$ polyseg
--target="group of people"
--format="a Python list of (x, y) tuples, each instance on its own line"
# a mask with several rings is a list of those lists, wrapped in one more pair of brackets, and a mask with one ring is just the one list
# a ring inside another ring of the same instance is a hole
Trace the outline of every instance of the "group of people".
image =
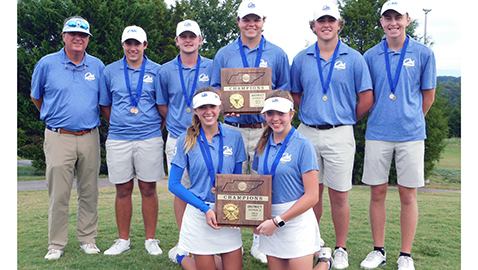
[[(425, 115), (433, 103), (436, 85), (436, 71), (433, 51), (406, 35), (405, 30), (411, 20), (406, 6), (400, 0), (387, 2), (382, 6), (380, 22), (386, 35), (380, 43), (362, 55), (341, 42), (338, 35), (345, 24), (335, 3), (319, 1), (309, 25), (318, 42), (298, 53), (290, 68), (288, 57), (280, 47), (266, 40), (261, 32), (266, 18), (261, 2), (246, 0), (239, 5), (237, 17), (240, 34), (238, 39), (219, 50), (213, 60), (200, 56), (199, 50), (203, 41), (199, 25), (193, 20), (178, 22), (175, 41), (180, 52), (176, 58), (161, 66), (146, 57), (147, 35), (140, 26), (129, 26), (124, 29), (121, 42), (125, 57), (107, 66), (85, 51), (91, 35), (89, 22), (78, 16), (66, 18), (62, 32), (65, 45), (60, 51), (43, 57), (35, 67), (32, 79), (31, 97), (46, 125), (44, 148), (47, 166), (46, 175), (50, 200), (48, 252), (44, 259), (60, 259), (67, 242), (69, 197), (75, 173), (79, 198), (77, 236), (81, 249), (88, 254), (101, 253), (95, 243), (98, 221), (98, 178), (100, 159), (98, 126), (100, 113), (109, 121), (109, 129), (106, 148), (109, 179), (116, 187), (115, 211), (119, 237), (104, 255), (117, 255), (130, 249), (129, 235), (132, 215), (132, 193), (136, 176), (142, 199), (142, 211), (145, 229), (145, 248), (149, 254), (158, 255), (163, 253), (155, 236), (158, 217), (156, 182), (164, 177), (163, 147), (166, 151), (170, 190), (174, 195), (174, 211), (179, 231), (179, 242), (169, 251), (168, 258), (188, 269), (242, 269), (242, 248), (241, 229), (218, 226), (214, 209), (215, 174), (272, 174), (272, 215), (254, 229), (251, 254), (274, 269), (341, 269), (348, 268), (347, 238), (350, 216), (348, 193), (351, 189), (355, 147), (353, 125), (370, 112), (367, 124), (365, 158), (362, 181), (371, 186), (370, 217), (374, 248), (359, 265), (363, 268), (373, 269), (387, 262), (384, 242), (386, 217), (385, 204), (390, 164), (395, 155), (401, 204), (401, 248), (397, 269), (414, 269), (411, 251), (418, 220), (417, 188), (424, 185), (424, 163)], [(267, 95), (262, 112), (256, 115), (225, 114), (223, 124), (217, 120), (221, 112), (221, 68), (272, 67), (272, 91)], [(323, 244), (319, 230), (322, 208), (324, 186), (327, 186), (336, 238), (334, 252)], [(297, 130), (291, 125), (296, 107), (301, 123)], [(162, 138), (164, 125), (168, 132), (166, 147)]]

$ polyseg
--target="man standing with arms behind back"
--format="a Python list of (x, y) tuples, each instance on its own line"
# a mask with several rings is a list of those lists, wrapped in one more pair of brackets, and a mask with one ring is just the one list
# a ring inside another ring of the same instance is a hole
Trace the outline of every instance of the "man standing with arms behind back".
[(100, 79), (105, 65), (101, 61), (85, 52), (91, 35), (89, 23), (81, 17), (75, 16), (65, 20), (62, 33), (65, 46), (58, 52), (50, 54), (42, 58), (36, 65), (32, 76), (31, 91), (31, 98), (40, 113), (40, 119), (46, 123), (44, 149), (46, 160), (46, 179), (50, 201), (49, 214), (49, 247), (45, 259), (59, 259), (63, 253), (68, 240), (68, 215), (70, 194), (76, 170), (77, 176), (78, 206), (77, 223), (77, 237), (80, 244), (80, 248), (88, 254), (96, 254), (100, 252), (95, 243), (98, 221), (97, 207), (98, 197), (98, 177), (100, 165), (100, 150), (98, 126), (100, 125), (98, 100)]
[(429, 48), (406, 35), (406, 28), (411, 20), (403, 1), (389, 1), (384, 4), (381, 11), (382, 18), (379, 20), (387, 36), (380, 43), (365, 53), (364, 57), (371, 73), (374, 92), (374, 106), (371, 110), (365, 137), (366, 141), (364, 166), (362, 182), (371, 186), (370, 217), (374, 248), (361, 264), (361, 268), (372, 269), (386, 263), (386, 255), (384, 247), (386, 212), (385, 205), (390, 167), (394, 153), (397, 170), (397, 179), (401, 204), (401, 250), (398, 261), (398, 269), (415, 269), (413, 260), (410, 254), (418, 221), (417, 188), (424, 186), (424, 141), (426, 137), (426, 129), (425, 116), (434, 101), (436, 82), (436, 67), (434, 54)]

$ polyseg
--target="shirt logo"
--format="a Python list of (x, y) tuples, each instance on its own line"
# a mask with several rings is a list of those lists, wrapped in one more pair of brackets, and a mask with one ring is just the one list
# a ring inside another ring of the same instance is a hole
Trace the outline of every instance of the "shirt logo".
[(153, 77), (152, 77), (149, 75), (144, 75), (143, 80), (144, 83), (152, 83), (153, 81)]
[(199, 74), (199, 81), (204, 83), (209, 81), (209, 76), (204, 73), (203, 72), (200, 76)]
[(259, 65), (259, 67), (268, 67), (268, 63), (263, 59), (261, 59), (261, 61)]
[(408, 58), (404, 60), (403, 65), (408, 68), (411, 67), (415, 66), (415, 60), (410, 59), (412, 58)]
[(225, 146), (222, 148), (224, 149), (223, 153), (226, 157), (232, 155), (233, 153), (233, 151), (231, 147)]
[(90, 81), (96, 80), (95, 79), (95, 75), (90, 72), (87, 72), (85, 75), (85, 80)]
[(344, 63), (341, 61), (337, 61), (334, 66), (334, 68), (336, 68), (338, 70), (346, 69), (346, 63)]
[(287, 153), (284, 153), (280, 160), (281, 163), (283, 164), (291, 161), (291, 155)]

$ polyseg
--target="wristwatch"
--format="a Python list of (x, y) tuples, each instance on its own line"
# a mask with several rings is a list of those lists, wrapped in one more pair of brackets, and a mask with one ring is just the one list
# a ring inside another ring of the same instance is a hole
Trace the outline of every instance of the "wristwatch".
[(277, 221), (277, 223), (279, 227), (283, 227), (285, 224), (285, 222), (279, 217), (281, 216), (276, 216), (275, 218)]

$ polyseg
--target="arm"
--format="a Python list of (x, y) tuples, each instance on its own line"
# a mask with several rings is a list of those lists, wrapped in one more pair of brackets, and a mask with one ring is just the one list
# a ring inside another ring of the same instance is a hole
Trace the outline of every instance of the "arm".
[[(319, 198), (318, 171), (316, 170), (312, 170), (302, 174), (302, 176), (305, 192), (296, 202), (292, 207), (283, 214), (279, 216), (286, 222), (300, 215), (312, 207), (318, 202)], [(277, 220), (269, 219), (260, 224), (257, 228), (259, 233), (263, 234), (267, 236), (273, 235), (277, 229)]]
[(34, 104), (38, 110), (39, 111), (41, 111), (41, 109), (43, 101), (43, 97), (39, 98), (41, 99), (36, 99), (31, 96), (33, 95), (30, 95), (32, 100)]
[(168, 110), (168, 105), (157, 105), (157, 107), (158, 111), (162, 118), (161, 127), (161, 129), (162, 131), (166, 123), (167, 114)]
[(294, 101), (294, 107), (295, 105), (296, 109), (300, 109), (300, 104), (301, 100), (302, 92), (297, 93), (291, 92), (290, 93)]
[(424, 117), (427, 114), (433, 103), (434, 102), (436, 89), (429, 89), (427, 90), (422, 90), (423, 101), (422, 106)]
[(108, 122), (110, 121), (111, 109), (111, 105), (109, 106), (104, 106), (100, 105), (100, 111), (103, 116)]
[(373, 91), (371, 90), (365, 90), (367, 91), (360, 92), (358, 95), (359, 100), (356, 107), (356, 120), (358, 121), (363, 118), (372, 107), (374, 103), (373, 95)]

